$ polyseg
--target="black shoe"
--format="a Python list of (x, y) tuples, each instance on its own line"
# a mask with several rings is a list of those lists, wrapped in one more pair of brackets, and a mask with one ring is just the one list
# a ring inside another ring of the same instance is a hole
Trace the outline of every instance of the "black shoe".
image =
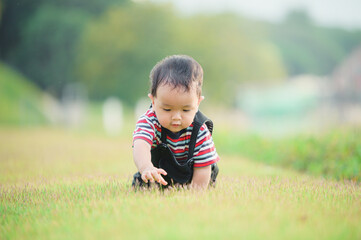
[(216, 183), (216, 181), (219, 171), (219, 169), (216, 163), (212, 164), (211, 172), (211, 176), (210, 185), (211, 186), (215, 187)]
[(142, 180), (140, 172), (138, 172), (133, 175), (132, 187), (135, 188), (145, 187), (149, 188), (150, 186), (150, 182), (146, 183)]

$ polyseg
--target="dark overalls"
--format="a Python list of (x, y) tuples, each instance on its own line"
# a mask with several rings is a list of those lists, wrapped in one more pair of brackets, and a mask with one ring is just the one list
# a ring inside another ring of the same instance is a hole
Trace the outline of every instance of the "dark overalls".
[[(199, 111), (195, 115), (193, 122), (193, 129), (191, 135), (189, 146), (188, 156), (187, 161), (183, 164), (179, 164), (172, 152), (166, 143), (167, 135), (166, 133), (168, 130), (162, 127), (161, 134), (161, 143), (151, 150), (151, 160), (154, 167), (160, 168), (164, 169), (167, 173), (167, 175), (162, 175), (163, 179), (169, 184), (161, 187), (167, 187), (176, 183), (181, 184), (187, 184), (191, 183), (193, 175), (193, 169), (194, 161), (193, 156), (197, 138), (201, 126), (205, 123), (209, 130), (212, 135), (213, 129), (213, 125), (212, 121)], [(138, 171), (133, 177), (132, 187), (150, 186), (150, 182), (146, 183), (142, 180), (141, 175)], [(210, 185), (214, 186), (215, 184), (219, 169), (215, 162), (211, 167), (211, 176)]]

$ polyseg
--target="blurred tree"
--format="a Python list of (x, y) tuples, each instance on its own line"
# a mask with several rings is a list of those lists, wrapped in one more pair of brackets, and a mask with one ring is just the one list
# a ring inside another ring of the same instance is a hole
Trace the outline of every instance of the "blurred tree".
[(116, 5), (120, 5), (130, 2), (127, 0), (108, 0), (104, 1), (92, 0), (34, 0), (30, 1), (24, 0), (4, 0), (4, 12), (0, 26), (0, 56), (3, 60), (21, 71), (33, 81), (43, 88), (50, 89), (58, 96), (62, 90), (62, 87), (68, 82), (74, 81), (73, 70), (73, 60), (78, 38), (82, 33), (82, 30), (89, 19), (97, 16), (110, 7)]
[(172, 11), (146, 4), (141, 5), (136, 5), (126, 8), (115, 8), (110, 10), (102, 17), (93, 21), (87, 28), (82, 40), (79, 45), (79, 52), (76, 65), (79, 79), (88, 87), (91, 97), (98, 99), (102, 99), (109, 95), (115, 95), (121, 98), (125, 102), (129, 104), (133, 104), (142, 96), (146, 96), (149, 84), (148, 79), (149, 73), (154, 64), (165, 56), (174, 52), (174, 38), (172, 29), (175, 24)]
[(8, 56), (21, 41), (23, 37), (23, 33), (22, 29), (26, 28), (27, 22), (34, 16), (35, 12), (44, 5), (50, 5), (65, 10), (75, 10), (84, 13), (88, 13), (93, 16), (97, 16), (103, 12), (108, 8), (115, 5), (123, 5), (129, 2), (129, 0), (105, 0), (103, 1), (93, 0), (21, 0), (1, 0), (0, 2), (3, 12), (0, 24), (0, 57), (6, 60)]
[(3, 9), (3, 5), (2, 0), (0, 0), (0, 25), (1, 23), (2, 15)]
[(306, 9), (301, 8), (299, 9), (294, 9), (292, 10), (286, 15), (285, 20), (289, 25), (298, 26), (310, 25), (314, 25), (314, 23), (310, 16), (309, 15)]
[(344, 30), (316, 26), (304, 10), (297, 9), (290, 12), (285, 19), (283, 23), (279, 24), (270, 25), (270, 39), (278, 46), (289, 75), (295, 75), (307, 73), (311, 73), (321, 75), (325, 75), (331, 73), (334, 69), (352, 48), (356, 47), (361, 41), (361, 31), (348, 32)]
[(6, 61), (22, 38), (21, 34), (21, 30), (24, 26), (29, 17), (31, 16), (35, 9), (43, 0), (35, 0), (31, 1), (21, 0), (16, 1), (10, 0), (2, 0), (2, 8), (3, 8), (0, 25), (0, 57)]
[(268, 40), (263, 33), (261, 25), (239, 17), (233, 14), (221, 14), (212, 16), (196, 16), (189, 19), (181, 26), (183, 28), (179, 33), (178, 39), (185, 52), (197, 57), (205, 72), (204, 77), (205, 81), (204, 88), (205, 93), (212, 99), (218, 102), (229, 105), (233, 103), (240, 84), (247, 81), (270, 81), (279, 80), (284, 77), (285, 71), (280, 57), (277, 52), (275, 47), (269, 44)]
[(26, 27), (23, 32), (23, 38), (17, 49), (13, 51), (11, 60), (15, 65), (20, 66), (22, 71), (25, 75), (30, 76), (37, 85), (44, 89), (50, 90), (52, 93), (59, 94), (66, 84), (75, 80), (73, 76), (73, 62), (75, 54), (76, 41), (81, 34), (84, 25), (87, 21), (90, 15), (74, 10), (66, 10), (61, 8), (57, 8), (51, 5), (43, 5), (28, 22)]
[[(168, 55), (177, 54), (189, 54), (201, 63), (205, 72), (205, 81), (204, 90), (206, 94), (216, 101), (226, 104), (232, 103), (239, 83), (248, 80), (259, 80), (283, 77), (285, 71), (274, 47), (268, 44), (266, 39), (262, 39), (254, 28), (247, 29), (242, 19), (238, 18), (234, 15), (198, 16), (187, 18), (178, 17), (167, 7), (162, 7), (145, 4), (141, 4), (128, 8), (120, 8), (111, 10), (101, 18), (89, 25), (83, 37), (77, 62), (79, 78), (88, 86), (93, 97), (102, 98), (109, 94), (116, 95), (129, 104), (133, 104), (142, 96), (146, 96), (148, 88), (148, 75), (155, 63)], [(255, 33), (253, 37), (249, 33), (250, 29)]]
[(282, 24), (267, 24), (248, 20), (232, 14), (180, 16), (168, 5), (154, 5), (147, 2), (135, 3), (128, 0), (107, 0), (103, 1), (93, 0), (0, 0), (4, 7), (0, 28), (0, 58), (18, 69), (44, 89), (50, 89), (56, 94), (60, 94), (64, 85), (69, 82), (80, 81), (88, 87), (91, 97), (95, 99), (102, 99), (109, 95), (115, 95), (132, 105), (140, 96), (146, 96), (148, 85), (148, 75), (155, 63), (168, 55), (177, 54), (189, 54), (203, 65), (205, 75), (204, 93), (208, 98), (227, 105), (232, 103), (239, 84), (246, 81), (269, 81), (284, 78), (286, 71), (292, 75), (304, 73), (327, 74), (360, 41), (361, 31), (349, 31), (317, 27), (303, 10), (291, 12)]

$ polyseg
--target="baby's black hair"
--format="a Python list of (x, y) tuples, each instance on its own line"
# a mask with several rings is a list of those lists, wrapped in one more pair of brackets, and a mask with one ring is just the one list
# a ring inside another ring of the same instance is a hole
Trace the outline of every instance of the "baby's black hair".
[(203, 78), (203, 70), (200, 64), (195, 60), (193, 58), (186, 55), (173, 55), (163, 59), (155, 65), (150, 74), (150, 80), (151, 84), (150, 89), (150, 93), (156, 98), (157, 88), (164, 84), (169, 84), (175, 88), (180, 87), (184, 88), (188, 93), (194, 81), (196, 83), (196, 87), (197, 95), (201, 97)]

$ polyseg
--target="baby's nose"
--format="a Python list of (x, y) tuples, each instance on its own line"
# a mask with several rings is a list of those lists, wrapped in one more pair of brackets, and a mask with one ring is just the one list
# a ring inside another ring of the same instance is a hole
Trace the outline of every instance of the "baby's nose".
[(177, 120), (181, 119), (181, 116), (180, 111), (179, 113), (178, 111), (174, 113), (172, 117), (173, 120)]

